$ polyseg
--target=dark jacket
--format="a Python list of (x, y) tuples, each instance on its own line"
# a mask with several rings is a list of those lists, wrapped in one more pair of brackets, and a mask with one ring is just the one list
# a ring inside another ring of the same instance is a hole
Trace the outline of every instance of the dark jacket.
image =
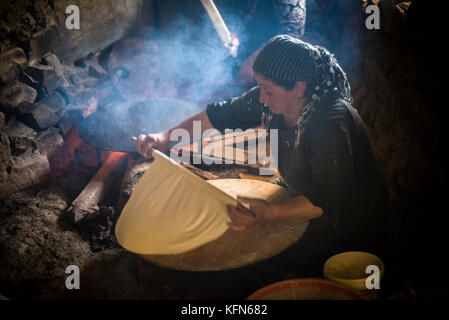
[[(316, 232), (331, 235), (346, 242), (357, 241), (361, 249), (370, 250), (382, 236), (381, 232), (385, 224), (386, 184), (375, 160), (365, 126), (357, 112), (351, 105), (341, 98), (330, 98), (318, 104), (301, 139), (298, 149), (294, 148), (295, 137), (294, 128), (284, 128), (282, 115), (275, 115), (270, 124), (270, 129), (278, 129), (278, 169), (283, 181), (293, 195), (304, 195), (315, 205), (323, 209), (323, 216), (311, 221), (308, 232)], [(239, 128), (243, 130), (261, 125), (262, 111), (269, 112), (259, 101), (259, 88), (255, 87), (239, 97), (218, 103), (209, 104), (206, 110), (211, 123), (220, 131)]]

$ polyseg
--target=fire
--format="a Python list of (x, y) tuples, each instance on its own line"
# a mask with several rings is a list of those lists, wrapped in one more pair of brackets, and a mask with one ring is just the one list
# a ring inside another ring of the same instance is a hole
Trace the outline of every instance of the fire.
[(51, 170), (53, 176), (61, 176), (68, 170), (88, 170), (98, 168), (105, 159), (106, 159), (110, 152), (104, 151), (97, 152), (96, 148), (85, 143), (79, 136), (77, 130), (77, 125), (73, 125), (67, 132), (65, 136), (65, 140), (61, 147), (57, 149), (49, 159)]

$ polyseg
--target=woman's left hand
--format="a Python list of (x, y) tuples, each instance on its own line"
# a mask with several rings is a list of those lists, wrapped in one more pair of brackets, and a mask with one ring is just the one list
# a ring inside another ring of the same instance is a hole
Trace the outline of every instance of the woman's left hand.
[(233, 33), (231, 33), (230, 36), (230, 41), (229, 43), (225, 43), (224, 45), (226, 48), (226, 54), (231, 56), (235, 58), (237, 57), (238, 50), (239, 44), (239, 40), (237, 35)]
[(274, 206), (266, 201), (260, 199), (241, 197), (237, 197), (238, 200), (243, 203), (249, 205), (249, 210), (255, 214), (255, 217), (250, 216), (237, 208), (232, 206), (228, 206), (227, 209), (228, 214), (231, 219), (231, 223), (227, 224), (230, 228), (236, 231), (241, 231), (253, 226), (261, 222), (266, 220), (270, 220), (273, 216), (274, 212)]

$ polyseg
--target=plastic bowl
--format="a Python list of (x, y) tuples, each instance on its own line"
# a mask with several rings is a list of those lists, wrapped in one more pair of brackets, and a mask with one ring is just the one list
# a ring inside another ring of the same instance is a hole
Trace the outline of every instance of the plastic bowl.
[(377, 266), (379, 269), (379, 281), (384, 276), (384, 264), (380, 258), (370, 253), (359, 251), (351, 251), (349, 252), (344, 252), (330, 257), (325, 263), (323, 269), (324, 277), (356, 290), (366, 290), (366, 279), (371, 275), (373, 271), (367, 272), (367, 267), (371, 265)]

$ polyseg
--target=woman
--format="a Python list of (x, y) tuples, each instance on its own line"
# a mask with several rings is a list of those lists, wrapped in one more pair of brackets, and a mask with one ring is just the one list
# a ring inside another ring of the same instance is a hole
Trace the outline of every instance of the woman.
[(335, 59), (326, 49), (314, 46), (287, 35), (280, 35), (273, 38), (262, 48), (253, 65), (254, 75), (258, 85), (241, 96), (223, 102), (209, 104), (204, 111), (188, 119), (177, 126), (159, 134), (140, 136), (136, 146), (142, 155), (149, 155), (152, 147), (161, 150), (168, 149), (170, 132), (177, 128), (185, 128), (192, 134), (192, 121), (201, 120), (202, 130), (213, 128), (223, 131), (227, 128), (245, 130), (262, 124), (268, 129), (278, 129), (278, 167), (281, 178), (278, 182), (288, 188), (293, 197), (289, 201), (279, 204), (270, 204), (262, 200), (244, 198), (240, 199), (249, 205), (256, 217), (250, 217), (232, 206), (227, 209), (231, 220), (230, 227), (235, 230), (243, 230), (263, 220), (290, 219), (311, 220), (308, 229), (303, 238), (283, 255), (287, 265), (294, 265), (298, 260), (298, 255), (303, 255), (302, 267), (305, 261), (321, 265), (330, 255), (343, 250), (361, 250), (376, 251), (376, 245), (382, 238), (385, 216), (386, 186), (375, 160), (364, 124), (351, 104), (350, 88), (345, 74)]

